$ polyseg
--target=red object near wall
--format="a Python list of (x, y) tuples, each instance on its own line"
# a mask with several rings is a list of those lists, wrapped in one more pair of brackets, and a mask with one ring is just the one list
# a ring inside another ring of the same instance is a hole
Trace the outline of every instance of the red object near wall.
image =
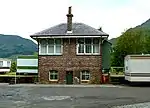
[(103, 80), (102, 81), (104, 84), (109, 83), (109, 76), (108, 75), (104, 75), (103, 73), (102, 78)]

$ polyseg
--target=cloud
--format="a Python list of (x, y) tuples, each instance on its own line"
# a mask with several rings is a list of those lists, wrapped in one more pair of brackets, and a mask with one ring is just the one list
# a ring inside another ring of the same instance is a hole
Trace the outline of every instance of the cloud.
[(0, 10), (1, 15), (0, 22), (0, 33), (7, 34), (16, 34), (30, 39), (29, 35), (63, 22), (66, 22), (66, 17), (68, 6), (72, 5), (73, 15), (74, 13), (73, 21), (76, 22), (82, 22), (87, 24), (95, 28), (99, 28), (101, 25), (105, 32), (110, 34), (110, 38), (116, 37), (120, 35), (124, 30), (125, 29), (132, 27), (134, 27), (140, 24), (150, 18), (150, 12), (149, 14), (150, 6), (149, 8), (150, 1), (148, 0), (97, 0), (91, 1), (93, 0), (0, 0), (0, 5), (1, 3)]
[[(116, 37), (121, 35), (121, 31), (122, 32), (126, 29), (137, 26), (138, 25), (144, 22), (149, 18), (150, 18), (150, 13), (148, 12), (150, 9), (149, 5), (148, 7), (150, 1), (146, 0), (144, 2), (141, 0), (120, 0), (120, 4), (119, 2), (118, 4), (118, 0), (97, 0), (97, 2), (93, 3), (92, 2), (92, 1), (88, 3), (88, 5), (87, 6), (85, 0), (82, 0), (85, 2), (80, 4), (78, 3), (74, 4), (75, 9), (77, 9), (77, 12), (75, 13), (78, 18), (75, 19), (78, 20), (80, 19), (81, 21), (86, 23), (96, 28), (97, 28), (100, 26), (102, 26), (103, 30), (108, 33), (110, 34), (110, 38)], [(85, 3), (86, 6), (82, 5)], [(121, 2), (122, 1), (127, 1), (125, 2)], [(88, 1), (90, 0), (86, 0)]]
[(0, 9), (1, 16), (0, 21), (0, 33), (9, 34), (16, 34), (20, 35), (24, 37), (30, 38), (29, 35), (33, 33), (54, 25), (55, 24), (62, 22), (64, 22), (64, 17), (67, 11), (68, 4), (67, 0), (43, 0), (45, 1), (41, 0), (1, 0), (0, 3), (1, 4)]

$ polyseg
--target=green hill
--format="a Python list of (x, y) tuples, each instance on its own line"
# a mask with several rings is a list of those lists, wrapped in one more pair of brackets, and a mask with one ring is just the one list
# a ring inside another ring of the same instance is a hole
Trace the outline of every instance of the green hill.
[[(133, 28), (128, 29), (126, 32), (128, 32), (132, 30), (133, 31), (136, 29), (141, 29), (139, 30), (143, 31), (143, 35), (146, 36), (146, 35), (150, 35), (150, 19), (149, 19), (143, 23), (142, 24), (137, 26)], [(109, 40), (112, 44), (113, 45), (115, 45), (117, 41), (117, 40), (119, 37), (115, 38), (113, 38)]]
[(113, 38), (108, 41), (112, 43), (112, 45), (115, 45), (117, 41), (117, 38)]
[(37, 45), (32, 41), (28, 39), (26, 39), (16, 35), (8, 35), (0, 34), (0, 58), (6, 58), (17, 55), (30, 55), (37, 51), (38, 49), (37, 50)]
[(150, 28), (150, 19), (147, 20), (147, 21), (138, 26), (138, 27), (149, 28)]

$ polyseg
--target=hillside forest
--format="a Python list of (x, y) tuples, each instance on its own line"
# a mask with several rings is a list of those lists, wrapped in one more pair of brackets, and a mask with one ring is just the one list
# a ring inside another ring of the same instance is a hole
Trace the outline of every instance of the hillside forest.
[(122, 34), (122, 35), (117, 38), (112, 39), (109, 41), (113, 44), (112, 47), (113, 50), (111, 54), (111, 66), (123, 67), (124, 65), (124, 58), (126, 55), (135, 54), (150, 54), (150, 20), (147, 20), (146, 22), (134, 28), (131, 28), (126, 31), (123, 33)]

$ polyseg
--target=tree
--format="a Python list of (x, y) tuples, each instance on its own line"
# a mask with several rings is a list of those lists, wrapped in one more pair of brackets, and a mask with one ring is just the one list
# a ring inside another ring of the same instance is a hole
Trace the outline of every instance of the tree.
[(145, 39), (144, 43), (144, 47), (146, 51), (145, 52), (146, 54), (150, 54), (150, 36), (147, 36)]
[(33, 55), (38, 56), (38, 52), (34, 52)]
[(10, 72), (16, 72), (17, 71), (16, 66), (17, 68), (16, 62), (12, 62), (11, 65)]
[(129, 54), (139, 54), (146, 53), (148, 48), (149, 48), (149, 53), (150, 51), (150, 47), (144, 47), (147, 46), (150, 42), (150, 36), (146, 36), (148, 35), (144, 32), (147, 32), (147, 29), (137, 28), (135, 29), (130, 29), (128, 30), (118, 38), (116, 45), (114, 46), (112, 55), (111, 60), (112, 60), (111, 63), (112, 66), (122, 66), (120, 67), (124, 66), (124, 57)]

